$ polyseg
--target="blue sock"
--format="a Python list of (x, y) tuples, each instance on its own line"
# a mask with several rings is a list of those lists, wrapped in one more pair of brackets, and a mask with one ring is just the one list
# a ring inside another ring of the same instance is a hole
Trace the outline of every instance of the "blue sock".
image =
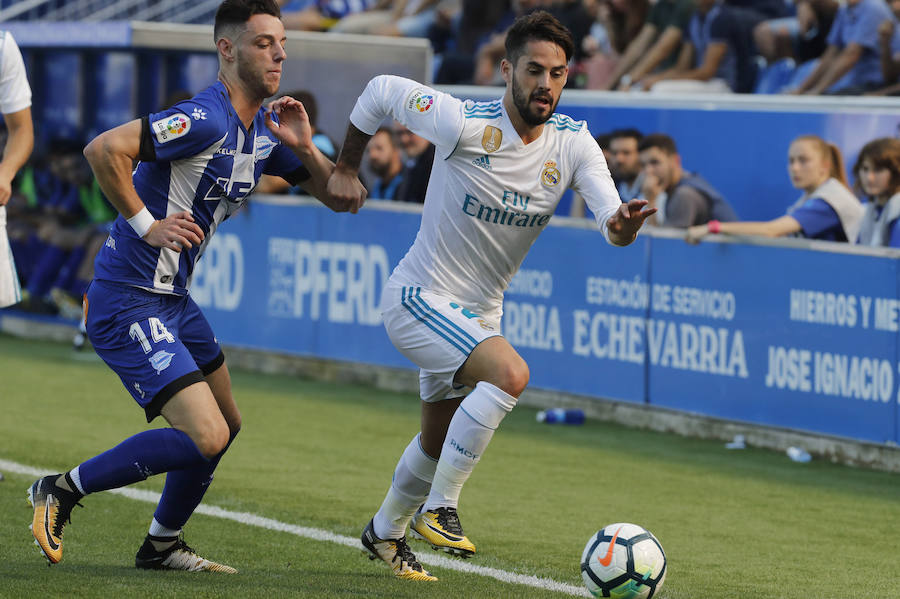
[(167, 475), (164, 489), (154, 517), (158, 522), (167, 528), (177, 530), (183, 527), (203, 498), (213, 479), (213, 473), (221, 458), (229, 448), (237, 433), (231, 435), (228, 443), (224, 449), (207, 463), (187, 469), (170, 471)]
[(86, 494), (125, 486), (143, 480), (152, 475), (165, 472), (208, 465), (209, 461), (201, 453), (187, 434), (174, 428), (161, 428), (142, 432), (127, 439), (115, 447), (79, 465), (80, 481)]

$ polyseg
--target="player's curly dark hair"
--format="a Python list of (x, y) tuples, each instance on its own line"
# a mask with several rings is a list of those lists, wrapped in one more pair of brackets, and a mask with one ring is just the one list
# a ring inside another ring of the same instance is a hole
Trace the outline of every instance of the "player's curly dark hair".
[(244, 25), (255, 14), (266, 14), (281, 18), (280, 8), (276, 0), (224, 0), (217, 10), (214, 23), (214, 40), (219, 40), (223, 35), (224, 30), (231, 27)]
[(529, 41), (549, 41), (561, 47), (565, 53), (567, 63), (571, 60), (575, 49), (573, 37), (570, 31), (555, 17), (546, 11), (539, 10), (517, 18), (509, 30), (505, 39), (506, 58), (514, 67), (524, 52), (525, 46)]

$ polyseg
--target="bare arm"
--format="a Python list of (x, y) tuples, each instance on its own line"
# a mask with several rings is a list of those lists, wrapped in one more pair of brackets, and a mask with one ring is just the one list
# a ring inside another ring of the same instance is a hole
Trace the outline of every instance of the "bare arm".
[(897, 80), (900, 75), (900, 61), (895, 60), (891, 50), (891, 42), (895, 27), (893, 20), (886, 20), (880, 24), (878, 31), (879, 37), (879, 44), (882, 73), (885, 83), (888, 84)]
[(638, 81), (651, 72), (670, 55), (677, 50), (682, 41), (683, 35), (680, 28), (672, 26), (668, 26), (663, 32), (649, 51), (636, 65), (629, 74), (633, 81)]
[[(100, 134), (85, 147), (84, 154), (103, 193), (114, 207), (127, 219), (134, 217), (146, 209), (133, 184), (131, 175), (133, 162), (138, 158), (141, 136), (141, 120), (135, 120)], [(149, 244), (155, 247), (164, 247), (179, 252), (203, 241), (204, 234), (188, 211), (171, 214), (162, 220), (156, 220), (144, 234), (143, 239)]]
[[(269, 104), (266, 114), (266, 125), (275, 136), (299, 157), (310, 174), (310, 178), (301, 183), (301, 187), (331, 209), (337, 212), (349, 211), (356, 214), (365, 198), (361, 183), (357, 179), (355, 186), (357, 193), (347, 196), (335, 196), (327, 192), (327, 184), (335, 165), (312, 143), (312, 131), (306, 111), (301, 102), (289, 96), (285, 96)], [(271, 117), (274, 112), (280, 118), (277, 126)]]
[(6, 205), (11, 194), (11, 183), (16, 174), (25, 163), (30, 155), (33, 148), (34, 140), (33, 126), (31, 116), (31, 107), (4, 115), (8, 135), (0, 165), (0, 206)]
[(687, 42), (683, 44), (677, 60), (675, 66), (660, 73), (644, 77), (640, 82), (640, 86), (644, 89), (648, 90), (656, 83), (663, 80), (681, 78), (681, 75), (689, 70), (692, 63), (695, 49), (692, 43)]
[(727, 44), (723, 42), (711, 42), (707, 47), (703, 60), (699, 67), (687, 71), (681, 74), (678, 78), (704, 81), (708, 81), (714, 78), (727, 52), (728, 48)]
[[(803, 230), (800, 224), (793, 216), (786, 215), (769, 221), (725, 222), (718, 224), (719, 233), (734, 235), (751, 235), (774, 238), (786, 236)], [(686, 234), (686, 240), (690, 243), (696, 243), (711, 233), (708, 223), (689, 227)]]
[(816, 84), (807, 90), (807, 94), (822, 94), (832, 85), (838, 81), (857, 64), (864, 51), (862, 46), (855, 43), (849, 44), (841, 51), (836, 60), (831, 63)]
[[(327, 192), (340, 198), (353, 193), (353, 181), (358, 182), (358, 173), (364, 151), (371, 136), (365, 133), (351, 123), (348, 126), (344, 142), (336, 165), (332, 174), (327, 183)], [(365, 196), (365, 190), (362, 190), (363, 196)]]
[(627, 73), (639, 60), (651, 45), (656, 34), (656, 28), (654, 25), (647, 23), (641, 29), (638, 34), (629, 44), (607, 83), (602, 89), (610, 90), (618, 84), (621, 77)]
[(829, 68), (830, 64), (836, 59), (840, 51), (835, 45), (829, 45), (821, 57), (819, 62), (816, 67), (793, 93), (805, 93), (811, 88), (817, 85), (820, 80)]

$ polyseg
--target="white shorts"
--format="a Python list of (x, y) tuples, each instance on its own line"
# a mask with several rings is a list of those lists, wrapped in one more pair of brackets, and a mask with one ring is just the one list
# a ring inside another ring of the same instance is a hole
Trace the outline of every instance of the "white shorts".
[(446, 296), (431, 292), (420, 287), (401, 286), (389, 282), (382, 294), (381, 307), (385, 328), (392, 342), (397, 349), (420, 368), (420, 396), (423, 401), (432, 402), (465, 396), (471, 389), (453, 382), (456, 373), (477, 345), (486, 339), (500, 334), (500, 324), (473, 312)]
[(21, 291), (11, 249), (8, 240), (6, 228), (6, 206), (0, 206), (0, 308), (12, 305), (22, 300)]

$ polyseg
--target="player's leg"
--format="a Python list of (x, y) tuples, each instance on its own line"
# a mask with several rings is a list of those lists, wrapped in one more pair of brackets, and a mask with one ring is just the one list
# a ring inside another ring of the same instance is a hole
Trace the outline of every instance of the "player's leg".
[(206, 416), (213, 413), (218, 415), (217, 427), (224, 424), (227, 437), (220, 437), (220, 450), (206, 462), (182, 469), (168, 471), (164, 489), (148, 533), (135, 558), (135, 566), (142, 569), (166, 569), (228, 573), (236, 573), (235, 568), (201, 557), (185, 543), (181, 535), (182, 528), (198, 505), (212, 480), (212, 474), (234, 437), (228, 419), (224, 417), (219, 397), (223, 392), (223, 385), (227, 385), (228, 395), (232, 405), (229, 414), (238, 418), (235, 424), (239, 427), (239, 414), (230, 395), (230, 383), (224, 363), (213, 374), (205, 377), (213, 383), (206, 385), (206, 396), (202, 413), (198, 413), (199, 402), (187, 400), (191, 403), (171, 401), (162, 408), (162, 415), (176, 429), (194, 432), (197, 427), (204, 427)]
[(148, 422), (165, 409), (173, 427), (147, 430), (127, 439), (115, 447), (84, 462), (67, 473), (41, 478), (32, 485), (28, 495), (35, 509), (32, 528), (35, 539), (52, 564), (58, 562), (62, 555), (62, 532), (73, 508), (84, 495), (131, 484), (154, 474), (204, 465), (222, 451), (228, 441), (228, 426), (208, 385), (184, 345), (164, 325), (173, 308), (177, 311), (178, 298), (147, 293), (137, 289), (101, 284), (95, 281), (87, 295), (87, 327), (93, 345), (97, 352), (118, 375), (137, 403), (144, 409)]
[[(185, 547), (179, 537), (184, 526), (202, 500), (213, 479), (213, 473), (241, 427), (241, 416), (232, 393), (230, 376), (224, 356), (206, 319), (191, 298), (185, 296), (180, 312), (179, 337), (198, 364), (216, 404), (216, 409), (227, 425), (228, 439), (224, 447), (207, 462), (193, 467), (168, 472), (165, 485), (146, 538), (136, 556), (135, 565), (140, 568), (165, 568), (188, 564), (186, 569), (233, 572), (233, 569), (201, 558)], [(163, 408), (162, 414), (174, 427), (185, 416), (177, 406), (170, 410)]]
[(503, 337), (496, 336), (484, 340), (476, 347), (456, 374), (455, 382), (474, 388), (462, 401), (448, 422), (446, 418), (448, 410), (423, 412), (423, 417), (430, 416), (433, 422), (422, 428), (433, 432), (427, 439), (423, 438), (423, 445), (431, 450), (440, 445), (438, 462), (429, 494), (422, 508), (412, 521), (412, 529), (436, 548), (464, 557), (474, 553), (475, 547), (464, 533), (457, 511), (460, 492), (486, 449), (494, 433), (507, 413), (515, 406), (518, 397), (526, 387), (529, 375), (527, 364)]
[[(382, 538), (402, 538), (412, 517), (428, 496), (446, 428), (460, 400), (467, 390), (452, 383), (455, 374), (479, 343), (498, 334), (497, 329), (488, 320), (447, 298), (416, 288), (389, 287), (385, 291), (382, 302), (385, 327), (395, 346), (421, 368), (420, 386), (423, 403), (423, 432), (409, 444), (397, 465), (392, 482), (384, 501), (373, 519), (374, 532)], [(466, 540), (465, 550), (471, 553), (475, 548)]]

